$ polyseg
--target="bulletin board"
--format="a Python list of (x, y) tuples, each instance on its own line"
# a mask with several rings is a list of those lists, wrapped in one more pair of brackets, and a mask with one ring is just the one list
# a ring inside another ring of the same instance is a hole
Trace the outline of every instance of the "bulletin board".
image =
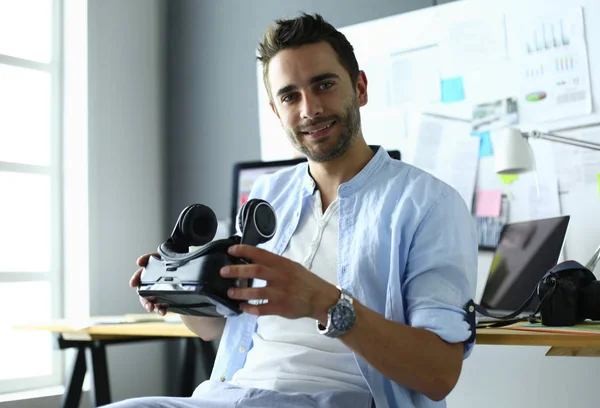
[[(369, 103), (361, 109), (362, 130), (367, 143), (400, 150), (405, 161), (431, 172), (457, 189), (474, 215), (503, 210), (504, 222), (516, 222), (568, 214), (571, 218), (566, 246), (569, 257), (585, 262), (600, 243), (600, 152), (543, 141), (531, 141), (538, 172), (500, 178), (494, 171), (493, 131), (509, 125), (527, 131), (534, 129), (600, 142), (600, 110), (596, 104), (600, 95), (600, 0), (536, 0), (464, 0), (340, 28), (353, 46), (361, 69), (365, 71), (368, 81)], [(262, 79), (262, 68), (257, 65), (261, 158), (265, 160), (289, 159), (296, 155), (269, 106)], [(560, 131), (575, 126), (583, 126), (578, 130)]]

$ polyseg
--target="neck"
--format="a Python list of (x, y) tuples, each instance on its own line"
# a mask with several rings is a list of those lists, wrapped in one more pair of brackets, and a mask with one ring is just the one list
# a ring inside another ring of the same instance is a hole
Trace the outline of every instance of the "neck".
[(324, 211), (337, 196), (338, 187), (342, 184), (350, 180), (364, 168), (374, 155), (373, 151), (367, 144), (361, 135), (358, 136), (349, 150), (336, 159), (325, 162), (317, 162), (309, 161), (310, 172), (320, 192)]

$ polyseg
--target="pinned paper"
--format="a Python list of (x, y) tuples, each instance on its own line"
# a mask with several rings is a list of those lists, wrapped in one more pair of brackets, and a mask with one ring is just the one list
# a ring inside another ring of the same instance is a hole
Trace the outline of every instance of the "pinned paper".
[(501, 213), (502, 191), (498, 190), (477, 190), (476, 205), (476, 216), (481, 217), (499, 217)]
[(442, 79), (441, 84), (441, 97), (443, 103), (449, 103), (461, 101), (465, 99), (464, 86), (462, 77), (456, 77), (454, 78)]
[(503, 184), (509, 184), (517, 180), (518, 179), (518, 175), (514, 174), (501, 174), (500, 177), (502, 181)]
[(493, 149), (492, 145), (490, 131), (482, 132), (479, 133), (475, 132), (470, 135), (480, 138), (480, 143), (479, 156), (480, 158), (484, 157), (488, 157), (493, 155)]
[(472, 137), (452, 137), (459, 134), (468, 135), (470, 131), (470, 125), (460, 122), (449, 121), (442, 126), (439, 121), (425, 118), (420, 124), (417, 137), (409, 159), (411, 164), (431, 174), (454, 188), (464, 200), (470, 213), (474, 212), (473, 207), (477, 177), (479, 140)]

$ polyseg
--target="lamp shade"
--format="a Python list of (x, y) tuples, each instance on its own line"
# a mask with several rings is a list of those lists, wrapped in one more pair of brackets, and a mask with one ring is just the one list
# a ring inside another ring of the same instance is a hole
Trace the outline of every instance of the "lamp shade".
[(531, 149), (526, 139), (518, 129), (510, 128), (496, 130), (491, 132), (491, 138), (494, 152), (495, 170), (497, 174), (517, 174), (531, 171), (533, 168), (533, 163), (531, 155)]

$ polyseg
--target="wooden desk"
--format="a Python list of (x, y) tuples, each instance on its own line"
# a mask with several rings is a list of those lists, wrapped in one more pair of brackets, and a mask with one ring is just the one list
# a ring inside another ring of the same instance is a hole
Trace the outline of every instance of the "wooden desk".
[[(64, 338), (73, 339), (83, 339), (92, 340), (109, 338), (111, 339), (123, 337), (135, 337), (139, 336), (148, 337), (174, 337), (178, 338), (197, 337), (194, 333), (189, 330), (183, 322), (166, 322), (161, 319), (154, 319), (150, 318), (149, 321), (126, 323), (117, 323), (115, 324), (105, 323), (84, 327), (67, 320), (57, 320), (47, 323), (20, 325), (13, 327), (16, 329), (49, 331), (55, 333), (62, 333)], [(105, 322), (119, 317), (97, 317), (89, 320), (92, 322)]]
[[(74, 347), (79, 349), (63, 399), (63, 407), (73, 407), (78, 405), (86, 369), (86, 356), (93, 377), (92, 398), (95, 405), (102, 405), (110, 402), (110, 392), (108, 384), (108, 372), (106, 364), (105, 346), (110, 344), (137, 341), (175, 338), (186, 339), (182, 376), (182, 395), (190, 395), (196, 385), (194, 381), (196, 350), (198, 343), (203, 351), (208, 376), (211, 370), (215, 355), (211, 344), (202, 341), (181, 322), (174, 323), (158, 321), (138, 323), (103, 324), (80, 328), (67, 321), (58, 320), (47, 324), (41, 324), (14, 326), (18, 329), (51, 331), (58, 336), (58, 346), (62, 349)], [(567, 334), (521, 331), (504, 328), (486, 328), (477, 330), (477, 345), (534, 346), (550, 346), (547, 356), (600, 356), (600, 335), (580, 334)], [(106, 322), (106, 318), (100, 317), (93, 320)]]
[(478, 345), (499, 345), (522, 346), (549, 346), (550, 348), (546, 355), (549, 356), (575, 356), (596, 357), (600, 357), (600, 335), (596, 334), (588, 334), (582, 333), (572, 334), (526, 331), (517, 330), (505, 328), (485, 328), (483, 329), (478, 329), (476, 340)]
[(77, 352), (62, 399), (61, 406), (66, 408), (79, 407), (84, 379), (87, 371), (91, 376), (90, 391), (93, 406), (99, 406), (111, 403), (111, 398), (106, 353), (106, 345), (158, 340), (184, 340), (184, 350), (181, 363), (181, 396), (190, 396), (197, 385), (195, 379), (197, 354), (200, 349), (205, 365), (205, 377), (210, 376), (215, 357), (215, 351), (211, 343), (202, 341), (181, 322), (163, 322), (161, 318), (143, 317), (154, 321), (133, 323), (97, 324), (101, 322), (113, 321), (124, 318), (122, 317), (98, 317), (88, 320), (93, 325), (83, 325), (64, 320), (58, 320), (47, 323), (16, 325), (14, 329), (48, 331), (55, 334), (58, 349), (76, 348)]

